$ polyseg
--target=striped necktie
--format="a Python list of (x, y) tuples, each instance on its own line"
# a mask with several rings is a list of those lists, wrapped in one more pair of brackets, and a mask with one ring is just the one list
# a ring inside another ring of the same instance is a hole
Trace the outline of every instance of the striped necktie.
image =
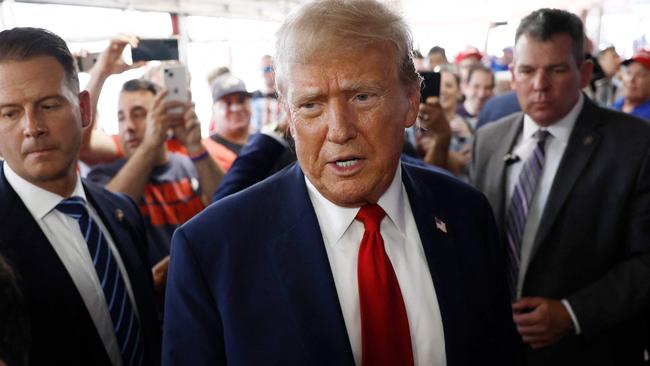
[(78, 223), (87, 245), (104, 294), (122, 356), (123, 366), (142, 365), (144, 354), (139, 322), (117, 263), (107, 241), (99, 227), (88, 213), (85, 204), (84, 199), (78, 196), (62, 200), (56, 207), (57, 210), (75, 219)]
[(531, 202), (535, 192), (545, 161), (545, 143), (550, 134), (547, 130), (539, 130), (534, 134), (537, 141), (536, 146), (532, 154), (525, 162), (519, 175), (518, 180), (512, 195), (506, 217), (506, 230), (509, 265), (508, 278), (513, 301), (516, 299), (517, 285), (519, 275), (521, 254), (521, 248), (524, 230)]

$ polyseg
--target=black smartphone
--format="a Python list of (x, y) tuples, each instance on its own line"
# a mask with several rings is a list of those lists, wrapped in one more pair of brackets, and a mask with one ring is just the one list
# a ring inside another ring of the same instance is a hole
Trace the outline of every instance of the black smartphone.
[(88, 53), (85, 57), (77, 56), (76, 55), (75, 59), (77, 66), (79, 72), (86, 72), (90, 70), (95, 64), (96, 63), (98, 58), (99, 58), (100, 53)]
[(178, 44), (178, 40), (173, 38), (167, 38), (165, 39), (140, 39), (137, 48), (131, 48), (132, 62), (142, 61), (161, 60), (179, 60)]
[(424, 79), (421, 86), (421, 94), (420, 99), (421, 103), (425, 103), (426, 99), (431, 96), (439, 97), (440, 93), (440, 83), (441, 77), (439, 72), (424, 71), (419, 73)]

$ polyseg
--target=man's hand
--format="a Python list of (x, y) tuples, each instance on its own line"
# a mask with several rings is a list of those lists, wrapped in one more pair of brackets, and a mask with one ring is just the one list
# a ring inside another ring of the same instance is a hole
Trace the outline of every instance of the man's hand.
[(416, 147), (426, 163), (448, 169), (448, 162), (449, 146), (451, 138), (451, 129), (443, 110), (436, 97), (429, 97), (425, 104), (420, 104), (418, 119), (421, 130), (417, 137), (416, 143)]
[(427, 132), (427, 135), (435, 137), (446, 137), (451, 135), (451, 129), (441, 105), (439, 103), (437, 97), (428, 97), (426, 103), (421, 103), (420, 105), (418, 117), (419, 117), (419, 125), (422, 130)]
[(194, 105), (188, 103), (183, 117), (183, 123), (173, 128), (174, 136), (183, 144), (190, 155), (203, 149), (203, 146), (201, 142), (201, 125), (195, 112)]
[(138, 43), (138, 39), (136, 37), (128, 35), (121, 35), (118, 37), (111, 40), (109, 45), (100, 55), (96, 63), (89, 72), (92, 75), (105, 78), (114, 74), (119, 74), (125, 71), (142, 66), (147, 62), (142, 61), (131, 64), (127, 64), (122, 57), (123, 50), (127, 45), (131, 45), (131, 47), (137, 47)]
[[(167, 90), (163, 90), (156, 95), (153, 103), (153, 107), (147, 117), (147, 125), (144, 139), (141, 145), (151, 149), (161, 147), (166, 143), (168, 131), (176, 127), (184, 124), (184, 112), (187, 107), (186, 103), (175, 101), (164, 101), (167, 94)], [(180, 108), (180, 111), (175, 110)]]
[(169, 265), (170, 257), (166, 256), (152, 268), (152, 272), (154, 287), (155, 291), (160, 294), (164, 293)]
[(535, 349), (545, 347), (554, 344), (564, 336), (572, 331), (573, 327), (572, 320), (564, 305), (559, 300), (537, 297), (525, 297), (512, 305), (513, 309), (513, 319), (524, 342), (528, 344)]

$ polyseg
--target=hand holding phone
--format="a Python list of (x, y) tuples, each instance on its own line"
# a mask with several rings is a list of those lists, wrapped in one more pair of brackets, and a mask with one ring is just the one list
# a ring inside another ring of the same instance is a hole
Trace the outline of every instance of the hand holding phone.
[(426, 103), (427, 98), (432, 96), (439, 97), (440, 93), (440, 85), (441, 77), (439, 72), (432, 72), (427, 71), (419, 73), (424, 78), (421, 89), (420, 103)]
[(169, 91), (165, 99), (168, 101), (172, 101), (189, 102), (188, 81), (188, 77), (187, 68), (182, 65), (175, 65), (171, 66), (167, 66), (163, 68), (165, 88)]
[(132, 62), (142, 61), (161, 60), (179, 60), (178, 40), (174, 38), (168, 38), (166, 39), (140, 39), (137, 47), (131, 49)]

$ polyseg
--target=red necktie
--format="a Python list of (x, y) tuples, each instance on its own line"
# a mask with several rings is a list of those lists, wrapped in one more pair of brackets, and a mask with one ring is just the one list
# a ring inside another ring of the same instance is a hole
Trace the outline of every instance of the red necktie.
[(380, 223), (385, 214), (382, 208), (376, 204), (362, 206), (355, 218), (364, 224), (365, 229), (358, 255), (358, 280), (361, 322), (362, 348), (362, 366), (395, 365), (414, 365), (413, 356), (407, 315), (399, 284), (389, 258), (385, 252), (383, 239), (380, 232)]

